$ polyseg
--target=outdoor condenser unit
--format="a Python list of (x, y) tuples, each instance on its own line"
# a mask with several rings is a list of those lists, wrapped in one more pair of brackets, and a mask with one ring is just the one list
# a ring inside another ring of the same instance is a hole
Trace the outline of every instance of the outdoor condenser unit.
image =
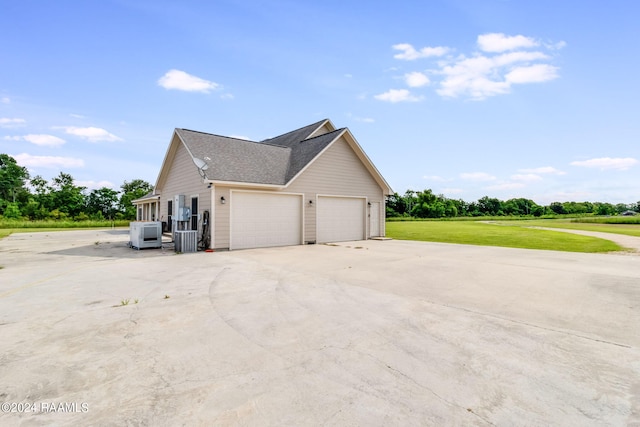
[(184, 253), (197, 252), (197, 231), (193, 230), (191, 231), (175, 231), (174, 235), (175, 249), (176, 252)]
[(158, 221), (147, 222), (147, 221), (143, 222), (139, 221), (130, 223), (130, 246), (135, 249), (154, 248), (162, 248), (162, 223)]

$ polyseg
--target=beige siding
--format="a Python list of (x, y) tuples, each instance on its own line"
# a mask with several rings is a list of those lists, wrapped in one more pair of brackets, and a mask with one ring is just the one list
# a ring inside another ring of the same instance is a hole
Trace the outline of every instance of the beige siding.
[[(214, 240), (213, 244), (215, 249), (228, 249), (230, 244), (230, 187), (223, 187), (215, 185), (215, 194), (214, 198), (215, 204), (215, 227)], [(224, 197), (226, 202), (225, 204), (221, 204), (220, 197)]]
[[(284, 191), (305, 193), (305, 241), (316, 241), (316, 195), (323, 195), (364, 196), (371, 202), (375, 201), (380, 202), (384, 207), (384, 200), (383, 191), (373, 178), (344, 138), (342, 137), (336, 141), (299, 176)], [(384, 233), (384, 216), (382, 213), (380, 227), (381, 233)], [(309, 200), (313, 200), (313, 205), (309, 205)], [(367, 236), (369, 235), (367, 219)]]
[(203, 182), (190, 156), (180, 141), (175, 141), (178, 142), (176, 151), (165, 181), (162, 188), (158, 189), (161, 195), (160, 208), (160, 221), (167, 221), (168, 217), (167, 207), (167, 201), (172, 200), (175, 195), (181, 194), (186, 196), (188, 206), (190, 206), (192, 196), (198, 196), (198, 213), (201, 219), (203, 211), (211, 209), (211, 192)]

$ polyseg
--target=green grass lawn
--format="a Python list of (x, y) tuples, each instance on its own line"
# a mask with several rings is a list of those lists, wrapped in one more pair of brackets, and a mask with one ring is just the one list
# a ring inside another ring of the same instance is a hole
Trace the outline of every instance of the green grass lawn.
[[(53, 232), (75, 230), (89, 230), (111, 228), (111, 227), (105, 225), (100, 227), (71, 227), (67, 228), (53, 227), (31, 228), (0, 228), (0, 239), (4, 238), (11, 234), (16, 233), (48, 232)], [(125, 229), (127, 227), (122, 226), (116, 226), (116, 228)]]
[[(386, 222), (386, 233), (388, 237), (401, 240), (411, 240), (493, 246), (520, 248), (553, 250), (575, 252), (606, 252), (623, 250), (620, 246), (613, 242), (597, 238), (553, 231), (526, 228), (526, 224), (516, 225), (511, 221), (499, 225), (472, 221), (418, 221), (414, 222)], [(521, 221), (530, 225), (532, 221)]]
[(640, 237), (640, 224), (628, 223), (630, 224), (614, 224), (590, 222), (576, 222), (570, 219), (553, 219), (549, 220), (496, 221), (502, 225), (516, 225), (524, 227), (538, 227), (561, 228), (603, 232)]
[(83, 221), (61, 220), (40, 220), (36, 221), (24, 220), (16, 220), (0, 219), (0, 239), (1, 239), (13, 233), (24, 232), (45, 232), (71, 230), (81, 230), (101, 228), (123, 227), (128, 228), (130, 220), (87, 220)]

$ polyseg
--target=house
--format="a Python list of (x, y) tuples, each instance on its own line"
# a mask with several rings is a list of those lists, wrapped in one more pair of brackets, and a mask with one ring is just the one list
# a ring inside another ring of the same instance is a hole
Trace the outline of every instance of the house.
[(359, 240), (385, 235), (385, 197), (393, 191), (347, 128), (336, 129), (330, 120), (326, 119), (267, 140), (257, 142), (183, 129), (175, 129), (156, 182), (154, 192), (132, 202), (137, 205), (138, 220), (158, 220), (164, 222), (165, 230), (198, 230), (198, 239), (211, 249), (236, 249)]

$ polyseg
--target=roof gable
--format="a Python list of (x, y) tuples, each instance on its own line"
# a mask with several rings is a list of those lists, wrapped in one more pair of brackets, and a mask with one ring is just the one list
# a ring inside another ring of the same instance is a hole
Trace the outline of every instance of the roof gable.
[(335, 130), (335, 131), (312, 138), (296, 142), (290, 146), (292, 153), (289, 167), (286, 176), (285, 183), (289, 182), (328, 146), (337, 138), (338, 138), (342, 130)]
[(336, 140), (342, 136), (347, 134), (347, 141), (363, 164), (386, 193), (390, 193), (391, 189), (350, 133), (347, 128), (337, 129), (326, 119), (279, 136), (258, 142), (223, 136), (179, 128), (175, 130), (156, 183), (156, 188), (161, 188), (165, 181), (179, 145), (183, 145), (192, 159), (202, 159), (208, 166), (205, 172), (205, 179), (212, 182), (226, 182), (254, 184), (283, 187), (288, 185), (298, 176)]

